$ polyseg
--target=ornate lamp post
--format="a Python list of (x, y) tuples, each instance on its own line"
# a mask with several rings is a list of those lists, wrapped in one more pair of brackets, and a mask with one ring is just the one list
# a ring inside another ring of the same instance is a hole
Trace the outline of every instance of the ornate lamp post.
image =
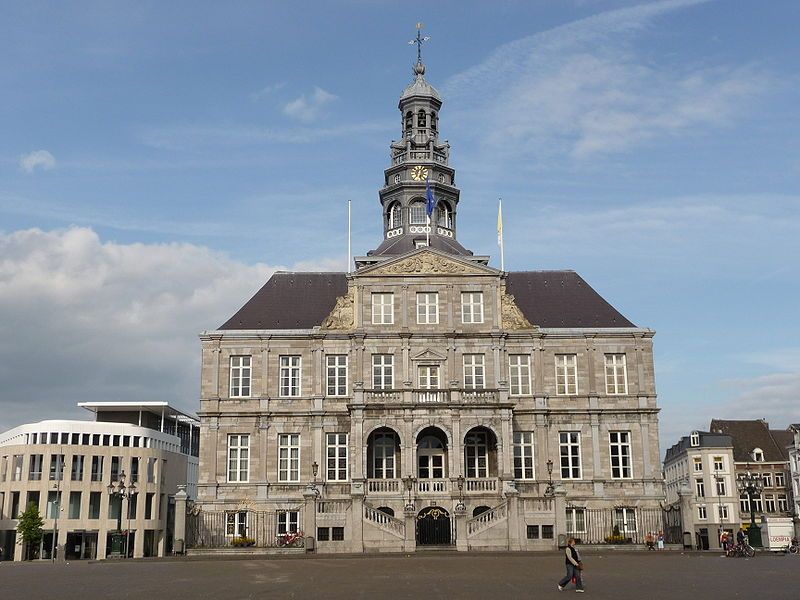
[[(125, 479), (127, 478), (123, 470), (119, 476), (118, 481), (110, 483), (107, 487), (110, 501), (118, 498), (119, 508), (117, 518), (117, 531), (112, 533), (112, 548), (111, 557), (120, 558), (128, 555), (129, 533), (129, 529), (123, 537), (121, 527), (123, 499), (130, 500), (136, 492), (136, 487), (133, 482), (126, 486)], [(129, 505), (125, 507), (130, 511)]]
[(545, 493), (546, 496), (552, 496), (554, 492), (553, 480), (552, 478), (553, 468), (554, 464), (552, 459), (548, 459), (546, 463), (548, 475), (548, 484)]
[(717, 488), (718, 504), (718, 518), (719, 522), (718, 533), (718, 540), (721, 539), (724, 528), (724, 520), (722, 507), (723, 505), (722, 500), (722, 496), (720, 493), (721, 483), (723, 482), (723, 478), (720, 474), (715, 463), (715, 473), (714, 477)]
[(404, 510), (411, 512), (415, 511), (415, 507), (412, 498), (412, 492), (414, 484), (416, 480), (414, 477), (409, 474), (408, 476), (403, 479), (406, 489), (408, 493), (408, 500)]
[(760, 473), (752, 473), (748, 470), (746, 473), (737, 477), (737, 488), (741, 494), (748, 494), (751, 520), (748, 532), (748, 537), (750, 545), (754, 547), (761, 547), (762, 544), (760, 528), (756, 526), (755, 515), (754, 497), (760, 496), (763, 490), (763, 484)]
[(313, 491), (315, 495), (315, 501), (320, 495), (320, 491), (317, 484), (317, 478), (319, 467), (318, 463), (315, 460), (312, 464), (312, 470), (313, 480), (309, 487)]
[(465, 479), (463, 475), (459, 475), (457, 479), (457, 485), (459, 492), (459, 500), (456, 506), (456, 510), (462, 511), (466, 511), (466, 506), (464, 502), (464, 498), (463, 493), (465, 483)]

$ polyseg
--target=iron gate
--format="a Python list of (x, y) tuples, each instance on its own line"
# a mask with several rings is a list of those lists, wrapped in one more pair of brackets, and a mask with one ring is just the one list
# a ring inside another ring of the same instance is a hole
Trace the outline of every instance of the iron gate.
[(438, 507), (429, 507), (419, 512), (416, 521), (416, 528), (417, 544), (422, 546), (427, 545), (452, 545), (451, 521), (449, 513), (445, 509)]

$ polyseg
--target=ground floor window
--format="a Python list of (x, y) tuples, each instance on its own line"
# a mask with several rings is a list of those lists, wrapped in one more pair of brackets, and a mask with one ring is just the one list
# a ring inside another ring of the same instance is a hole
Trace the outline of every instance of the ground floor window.
[(230, 536), (247, 537), (247, 511), (232, 511), (230, 512), (226, 512), (226, 535)]
[(566, 508), (566, 516), (567, 532), (569, 535), (582, 534), (586, 532), (585, 508)]
[(299, 511), (282, 511), (277, 513), (277, 535), (284, 535), (288, 533), (295, 533), (298, 531), (299, 515)]
[(623, 507), (614, 509), (614, 528), (618, 531), (620, 535), (624, 535), (628, 533), (636, 533), (636, 520), (635, 509)]
[(344, 541), (344, 527), (317, 527), (317, 541)]
[(527, 525), (527, 539), (540, 539), (540, 531), (538, 525)]
[(542, 539), (554, 539), (554, 525), (542, 525), (541, 528)]

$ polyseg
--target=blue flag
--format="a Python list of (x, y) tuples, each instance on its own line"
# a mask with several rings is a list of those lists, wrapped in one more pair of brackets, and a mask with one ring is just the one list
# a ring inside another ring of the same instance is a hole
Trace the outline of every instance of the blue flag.
[(426, 179), (426, 195), (427, 201), (426, 206), (426, 210), (428, 217), (431, 217), (436, 204), (436, 202), (429, 184), (429, 179)]

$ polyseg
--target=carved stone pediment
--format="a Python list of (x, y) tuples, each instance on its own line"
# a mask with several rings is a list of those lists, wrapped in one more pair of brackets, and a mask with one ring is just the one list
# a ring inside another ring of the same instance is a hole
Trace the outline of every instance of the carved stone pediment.
[(354, 304), (353, 289), (351, 286), (345, 295), (338, 297), (335, 305), (331, 312), (322, 324), (322, 329), (335, 330), (343, 330), (352, 329), (354, 325)]
[(515, 302), (514, 296), (506, 293), (504, 285), (501, 290), (501, 321), (503, 330), (511, 330), (530, 329), (534, 327), (527, 319)]
[(439, 353), (431, 349), (427, 349), (411, 357), (412, 360), (417, 361), (442, 361), (446, 360), (446, 356)]
[(450, 258), (444, 255), (428, 250), (425, 250), (397, 260), (393, 260), (370, 269), (364, 274), (375, 275), (480, 275), (495, 274), (494, 270), (467, 262)]

